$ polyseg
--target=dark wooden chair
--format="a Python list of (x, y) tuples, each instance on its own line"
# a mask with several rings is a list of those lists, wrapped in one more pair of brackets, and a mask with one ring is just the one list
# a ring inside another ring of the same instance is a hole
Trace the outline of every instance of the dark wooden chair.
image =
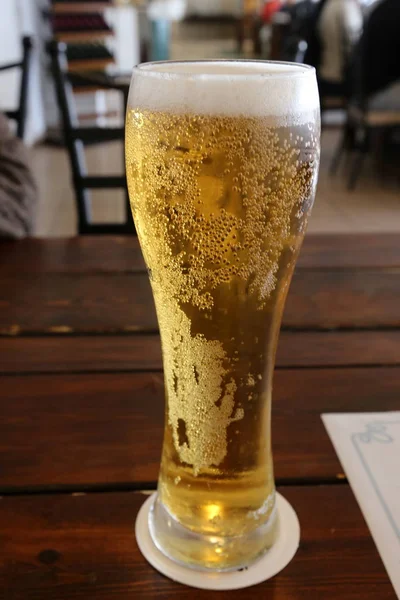
[[(70, 162), (73, 183), (75, 194), (78, 219), (78, 234), (134, 234), (135, 230), (131, 213), (125, 175), (87, 175), (84, 150), (85, 145), (118, 140), (124, 142), (124, 127), (83, 127), (79, 125), (72, 86), (67, 71), (66, 45), (54, 40), (48, 43), (47, 48), (51, 58), (51, 66), (63, 130), (64, 139)], [(89, 190), (98, 189), (119, 189), (125, 189), (125, 219), (123, 223), (93, 223), (91, 215), (91, 200)], [(111, 84), (103, 87), (112, 88)], [(121, 90), (116, 85), (115, 89)]]
[(362, 169), (364, 160), (369, 151), (373, 150), (381, 168), (384, 168), (384, 161), (385, 143), (394, 129), (400, 129), (400, 93), (396, 106), (371, 106), (367, 101), (361, 105), (349, 103), (347, 111), (347, 119), (342, 134), (341, 140), (333, 158), (330, 170), (332, 175), (336, 173), (341, 159), (344, 154), (349, 152), (353, 155), (350, 164), (348, 183), (348, 190), (354, 190)]
[(342, 157), (347, 151), (352, 153), (348, 183), (348, 189), (354, 189), (361, 172), (365, 157), (369, 151), (373, 151), (382, 169), (385, 167), (385, 146), (393, 132), (400, 129), (400, 69), (399, 64), (400, 40), (398, 32), (398, 24), (400, 16), (400, 6), (397, 0), (383, 0), (373, 8), (365, 22), (362, 35), (353, 53), (349, 83), (349, 99), (347, 109), (347, 118), (340, 143), (335, 153), (330, 172), (335, 173)]
[(16, 135), (23, 140), (26, 126), (29, 77), (30, 62), (33, 45), (32, 38), (29, 36), (24, 36), (22, 40), (23, 52), (21, 61), (0, 66), (0, 72), (16, 68), (21, 68), (21, 74), (18, 106), (17, 109), (5, 111), (6, 116), (11, 119), (16, 121), (17, 126)]

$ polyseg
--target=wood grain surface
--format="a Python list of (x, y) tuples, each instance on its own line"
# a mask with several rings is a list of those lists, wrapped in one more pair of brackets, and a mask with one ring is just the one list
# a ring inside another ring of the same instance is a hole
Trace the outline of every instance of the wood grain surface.
[(218, 592), (194, 590), (168, 580), (149, 566), (139, 552), (134, 538), (133, 527), (137, 512), (146, 497), (137, 493), (88, 494), (75, 496), (67, 495), (3, 498), (1, 502), (0, 527), (2, 542), (0, 546), (0, 589), (6, 589), (6, 600), (114, 600), (187, 599), (227, 600), (233, 597), (242, 600), (258, 598), (288, 600), (395, 600), (394, 592), (358, 507), (348, 486), (321, 486), (317, 487), (285, 487), (281, 491), (297, 510), (302, 530), (300, 547), (293, 561), (273, 579), (258, 586), (234, 592)]
[[(75, 489), (121, 486), (137, 489), (156, 482), (160, 458), (164, 417), (163, 379), (161, 373), (113, 373), (115, 374), (39, 375), (19, 377), (3, 377), (0, 395), (0, 462), (1, 468), (0, 491), (4, 492), (35, 488), (60, 489), (67, 485)], [(336, 481), (342, 470), (320, 418), (322, 412), (354, 412), (398, 409), (400, 393), (400, 367), (383, 368), (289, 369), (278, 370), (275, 375), (272, 420), (275, 473), (279, 482), (302, 481), (307, 482)]]
[[(156, 335), (130, 335), (84, 336), (0, 337), (0, 373), (6, 374), (39, 373), (99, 372), (157, 370), (162, 369), (160, 338)], [(301, 332), (281, 331), (276, 361), (277, 367), (311, 367), (369, 365), (400, 365), (400, 330), (390, 331), (355, 331)]]
[(164, 422), (164, 395), (160, 345), (150, 285), (136, 237), (98, 237), (0, 242), (0, 427), (0, 600), (104, 600), (197, 599), (260, 598), (286, 600), (395, 600), (394, 592), (321, 420), (321, 413), (398, 410), (400, 394), (400, 237), (390, 235), (307, 235), (288, 297), (277, 357), (273, 405), (273, 443), (276, 478), (282, 491), (298, 512), (302, 529), (301, 546), (295, 558), (283, 572), (260, 587), (234, 592), (201, 592), (176, 584), (155, 572), (140, 555), (133, 534), (134, 519), (145, 497), (134, 490), (156, 487)]
[(400, 267), (400, 236), (396, 233), (374, 234), (306, 234), (298, 262), (299, 268), (324, 268), (328, 269), (361, 268), (379, 268)]
[(15, 241), (0, 241), (0, 273), (16, 276), (20, 274), (27, 274), (31, 276), (37, 273), (104, 273), (143, 272), (145, 268), (138, 240), (135, 236), (100, 236), (96, 235), (66, 238), (53, 238), (47, 239), (31, 238)]
[[(152, 332), (157, 331), (157, 323), (149, 281), (146, 273), (126, 274), (44, 274), (40, 272), (27, 282), (25, 277), (3, 277), (0, 292), (0, 335), (14, 335), (25, 333), (75, 333)], [(289, 292), (283, 319), (283, 327), (296, 329), (387, 328), (400, 326), (400, 270), (342, 270), (304, 269), (296, 272)]]
[[(81, 236), (83, 237), (40, 239), (33, 238), (16, 241), (0, 241), (0, 271), (4, 274), (26, 273), (31, 275), (38, 271), (55, 273), (120, 272), (128, 272), (143, 271), (145, 267), (137, 238), (132, 236)], [(400, 267), (400, 240), (398, 235), (389, 233), (383, 235), (375, 234), (341, 234), (307, 234), (305, 238), (298, 262), (297, 268), (379, 268)]]

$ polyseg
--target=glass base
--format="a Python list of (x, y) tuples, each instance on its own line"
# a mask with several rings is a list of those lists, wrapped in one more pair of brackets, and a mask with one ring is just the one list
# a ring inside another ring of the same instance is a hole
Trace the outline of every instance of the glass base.
[(275, 506), (267, 523), (245, 535), (231, 537), (199, 534), (184, 527), (173, 518), (157, 496), (149, 513), (149, 530), (153, 541), (158, 549), (169, 558), (180, 564), (196, 569), (206, 571), (223, 572), (243, 569), (249, 566), (268, 551), (273, 545), (278, 536), (279, 530), (279, 522), (277, 510)]

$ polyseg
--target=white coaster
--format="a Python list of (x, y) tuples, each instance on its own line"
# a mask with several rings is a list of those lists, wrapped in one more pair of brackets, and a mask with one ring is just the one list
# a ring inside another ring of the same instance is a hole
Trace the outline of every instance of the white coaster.
[(156, 496), (155, 492), (143, 504), (138, 514), (135, 528), (136, 538), (140, 551), (149, 563), (162, 574), (175, 581), (195, 588), (217, 590), (230, 590), (248, 587), (270, 579), (287, 566), (294, 556), (298, 548), (300, 539), (300, 525), (295, 511), (286, 499), (277, 492), (276, 496), (277, 508), (279, 519), (279, 536), (272, 548), (262, 557), (246, 569), (239, 571), (217, 573), (192, 569), (178, 564), (164, 555), (155, 545), (150, 534), (148, 524), (148, 515)]

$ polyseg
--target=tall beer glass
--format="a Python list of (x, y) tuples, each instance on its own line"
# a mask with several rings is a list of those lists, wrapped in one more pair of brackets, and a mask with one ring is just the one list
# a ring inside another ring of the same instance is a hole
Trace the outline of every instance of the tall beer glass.
[(288, 288), (313, 202), (319, 161), (319, 102), (314, 69), (303, 65), (254, 61), (155, 62), (138, 66), (133, 73), (126, 120), (126, 169), (133, 215), (152, 286), (162, 343), (166, 401), (164, 438), (157, 497), (150, 514), (149, 529), (157, 547), (174, 560), (198, 568), (223, 571), (248, 565), (272, 546), (278, 531), (272, 456), (270, 419), (272, 378), (281, 317)]

